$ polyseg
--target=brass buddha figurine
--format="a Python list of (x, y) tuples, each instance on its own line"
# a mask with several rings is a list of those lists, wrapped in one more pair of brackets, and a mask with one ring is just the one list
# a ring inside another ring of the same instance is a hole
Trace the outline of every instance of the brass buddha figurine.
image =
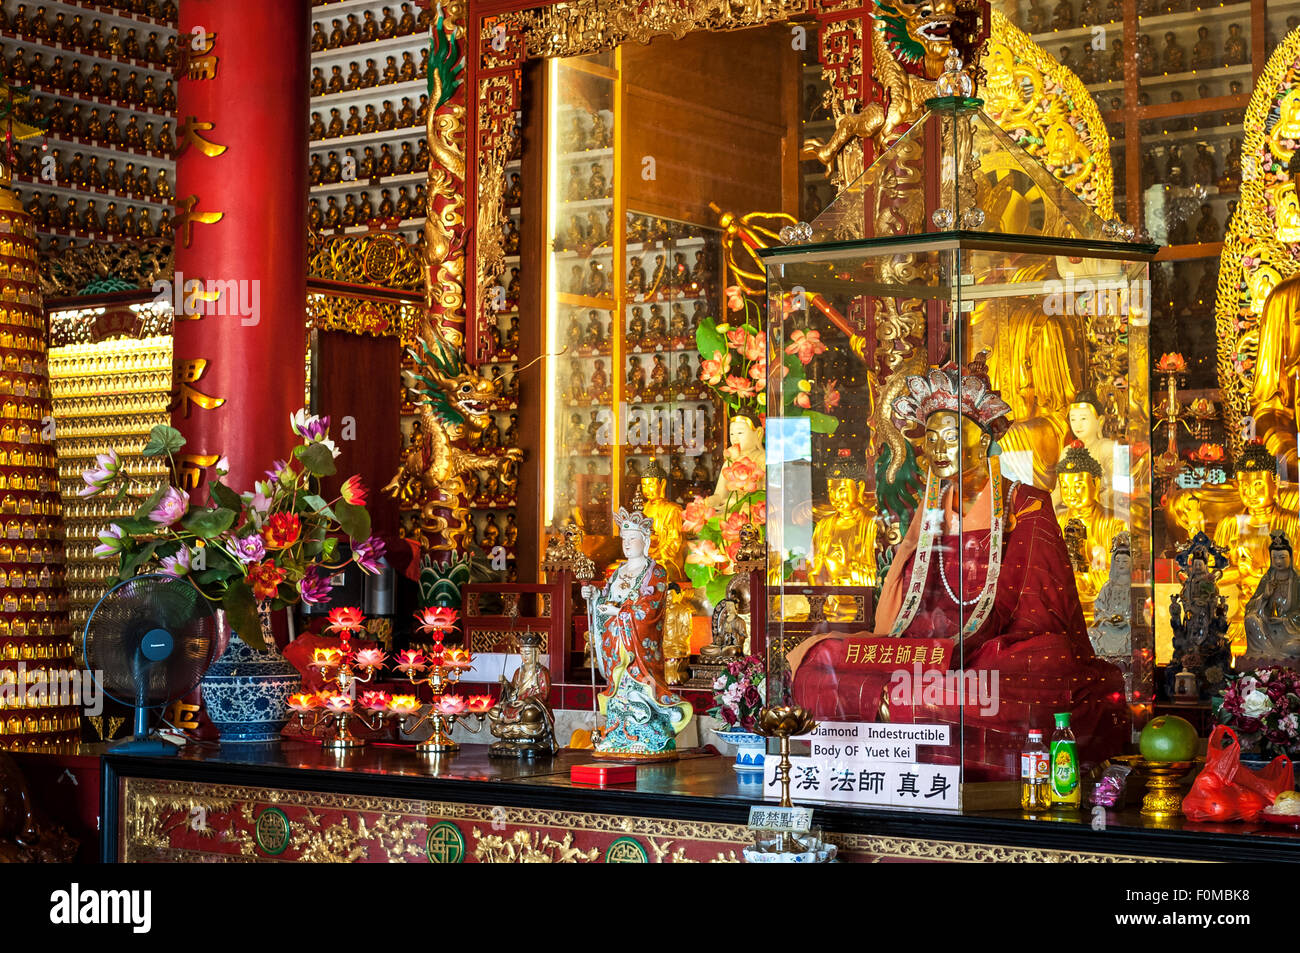
[(1222, 576), (1226, 592), (1236, 599), (1229, 615), (1229, 638), (1238, 650), (1245, 645), (1244, 606), (1259, 586), (1271, 563), (1270, 549), (1273, 532), (1280, 531), (1290, 540), (1300, 534), (1300, 521), (1293, 503), (1285, 507), (1279, 499), (1276, 459), (1262, 443), (1251, 441), (1235, 461), (1235, 485), (1244, 513), (1223, 518), (1215, 529), (1214, 544), (1227, 552), (1229, 563)]
[(650, 557), (664, 567), (670, 582), (683, 583), (686, 579), (684, 572), (684, 552), (683, 507), (667, 499), (668, 475), (655, 461), (641, 472), (639, 490), (644, 502), (641, 508), (642, 512), (653, 521), (653, 536), (651, 540)]
[(1058, 487), (1064, 509), (1057, 516), (1063, 530), (1071, 520), (1080, 520), (1086, 531), (1085, 554), (1089, 563), (1083, 571), (1076, 568), (1075, 575), (1081, 603), (1088, 616), (1099, 591), (1106, 581), (1112, 544), (1117, 534), (1129, 530), (1126, 522), (1110, 515), (1100, 502), (1103, 473), (1101, 465), (1080, 441), (1075, 441), (1068, 449), (1057, 469)]
[(511, 679), (501, 676), (499, 700), (487, 714), (490, 731), (498, 740), (489, 747), (489, 757), (526, 758), (551, 754), (555, 751), (554, 718), (548, 702), (551, 680), (549, 669), (540, 661), (540, 636), (534, 632), (523, 632), (519, 638), (520, 664)]
[(1244, 622), (1247, 658), (1292, 661), (1300, 658), (1300, 574), (1294, 569), (1292, 547), (1286, 534), (1278, 529), (1271, 533), (1269, 553), (1270, 566), (1244, 608)]
[(833, 463), (827, 471), (826, 482), (828, 506), (818, 508), (821, 514), (815, 524), (812, 542), (812, 559), (808, 577), (810, 584), (821, 586), (854, 586), (875, 587), (877, 583), (876, 538), (877, 526), (868, 496), (866, 466), (846, 459)]

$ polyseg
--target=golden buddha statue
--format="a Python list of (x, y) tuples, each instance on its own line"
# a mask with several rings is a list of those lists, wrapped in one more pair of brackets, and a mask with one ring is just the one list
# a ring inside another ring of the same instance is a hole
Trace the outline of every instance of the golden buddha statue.
[[(1105, 418), (1102, 405), (1094, 390), (1089, 389), (1077, 394), (1070, 402), (1067, 412), (1067, 421), (1070, 433), (1069, 442), (1081, 442), (1084, 448), (1100, 466), (1102, 472), (1100, 498), (1103, 504), (1109, 504), (1113, 483), (1113, 475), (1116, 441), (1104, 436)], [(1057, 466), (1065, 460), (1069, 447), (1062, 447)], [(1059, 499), (1059, 492), (1053, 495)]]
[(665, 683), (670, 686), (680, 685), (685, 680), (690, 649), (692, 626), (692, 610), (684, 592), (677, 586), (670, 584), (665, 616), (662, 646), (664, 658)]
[(1109, 515), (1100, 502), (1103, 474), (1102, 466), (1080, 441), (1075, 440), (1068, 449), (1057, 468), (1058, 487), (1064, 509), (1058, 515), (1058, 522), (1063, 530), (1071, 520), (1077, 520), (1086, 528), (1085, 552), (1088, 568), (1074, 570), (1080, 599), (1086, 616), (1090, 616), (1092, 605), (1109, 574), (1109, 561), (1113, 541), (1119, 533), (1128, 531), (1127, 522)]
[(1248, 443), (1235, 462), (1235, 482), (1239, 501), (1246, 512), (1225, 517), (1219, 522), (1215, 531), (1215, 544), (1227, 552), (1231, 563), (1222, 576), (1225, 593), (1230, 596), (1229, 637), (1237, 655), (1246, 647), (1243, 608), (1256, 591), (1270, 564), (1271, 533), (1278, 530), (1289, 538), (1297, 538), (1300, 526), (1294, 503), (1287, 508), (1279, 498), (1276, 457), (1261, 442)]
[(684, 558), (683, 507), (667, 499), (668, 474), (654, 461), (642, 471), (639, 483), (639, 492), (644, 501), (641, 507), (642, 513), (653, 521), (653, 534), (650, 545), (650, 557), (665, 569), (669, 582), (681, 583), (685, 581)]
[(841, 461), (832, 465), (827, 473), (826, 482), (829, 508), (818, 507), (826, 515), (820, 515), (815, 524), (812, 545), (812, 564), (807, 576), (811, 584), (823, 586), (854, 586), (875, 587), (877, 583), (877, 564), (875, 548), (877, 526), (867, 494), (867, 473), (864, 465), (856, 462)]
[(1271, 456), (1284, 458), (1289, 466), (1296, 464), (1296, 401), (1297, 395), (1296, 376), (1300, 371), (1300, 324), (1296, 320), (1300, 307), (1300, 275), (1294, 275), (1278, 283), (1265, 299), (1258, 325), (1259, 345), (1250, 397), (1250, 405), (1257, 435)]

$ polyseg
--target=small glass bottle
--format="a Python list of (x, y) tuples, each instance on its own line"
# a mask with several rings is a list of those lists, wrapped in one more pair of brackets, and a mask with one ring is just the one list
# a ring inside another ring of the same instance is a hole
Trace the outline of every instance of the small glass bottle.
[(1053, 807), (1078, 808), (1081, 803), (1081, 789), (1075, 736), (1069, 726), (1070, 713), (1055, 713), (1055, 727), (1050, 746), (1050, 797)]
[(1032, 729), (1028, 734), (1028, 740), (1020, 754), (1021, 768), (1021, 805), (1024, 810), (1033, 813), (1046, 811), (1050, 808), (1049, 787), (1050, 777), (1048, 748), (1043, 742), (1042, 731)]

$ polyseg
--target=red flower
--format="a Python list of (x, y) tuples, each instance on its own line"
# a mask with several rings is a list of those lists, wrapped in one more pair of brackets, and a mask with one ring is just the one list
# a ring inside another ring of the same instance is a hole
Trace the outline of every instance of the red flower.
[(268, 560), (249, 566), (247, 578), (253, 588), (255, 597), (260, 600), (274, 599), (278, 585), (285, 579), (285, 572)]
[(348, 631), (360, 629), (364, 621), (363, 613), (357, 607), (340, 607), (331, 610), (328, 614), (329, 625), (325, 631)]
[(297, 516), (291, 513), (277, 513), (270, 516), (262, 530), (262, 536), (268, 549), (283, 549), (292, 546), (299, 538), (301, 530), (300, 522)]
[(444, 607), (431, 607), (420, 610), (414, 614), (416, 621), (420, 623), (419, 631), (424, 632), (434, 631), (439, 632), (444, 632), (454, 626), (457, 616), (456, 610)]
[(344, 482), (341, 488), (341, 495), (346, 503), (365, 506), (367, 491), (359, 475), (354, 475)]

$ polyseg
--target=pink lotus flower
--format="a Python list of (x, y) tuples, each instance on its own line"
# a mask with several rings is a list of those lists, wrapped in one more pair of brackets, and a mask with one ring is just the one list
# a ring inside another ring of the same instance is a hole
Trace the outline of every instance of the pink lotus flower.
[(465, 698), (459, 695), (453, 694), (439, 696), (436, 701), (435, 706), (437, 711), (445, 715), (458, 715), (466, 712), (467, 704)]
[(723, 467), (721, 473), (724, 483), (742, 495), (755, 492), (764, 485), (765, 477), (765, 470), (748, 457), (742, 457)]
[(169, 526), (180, 520), (188, 510), (189, 504), (189, 497), (187, 493), (174, 487), (169, 486), (155, 507), (150, 513), (148, 519), (163, 526)]
[(107, 486), (118, 474), (121, 464), (115, 450), (111, 449), (106, 453), (101, 453), (97, 455), (95, 463), (92, 467), (84, 471), (82, 475), (86, 485), (78, 491), (78, 496), (85, 497), (93, 496), (104, 490)]
[(738, 511), (730, 514), (721, 522), (720, 531), (724, 541), (737, 540), (739, 539), (741, 529), (751, 521), (742, 513)]
[(724, 564), (728, 561), (727, 557), (712, 540), (702, 539), (688, 541), (685, 562), (700, 565), (710, 569)]
[(765, 502), (757, 502), (750, 505), (749, 512), (750, 521), (756, 525), (760, 526), (764, 526), (766, 521), (766, 506)]
[(421, 704), (415, 695), (393, 695), (389, 700), (389, 711), (402, 715), (412, 714), (420, 709)]
[(785, 349), (786, 354), (796, 355), (802, 364), (807, 364), (816, 356), (825, 352), (827, 348), (821, 341), (819, 332), (815, 330), (809, 330), (795, 329), (790, 336), (790, 342)]
[(121, 552), (123, 545), (123, 532), (117, 524), (110, 524), (97, 535), (100, 542), (93, 550), (93, 554), (96, 558), (103, 559), (111, 558)]
[(330, 694), (326, 697), (325, 706), (328, 710), (337, 714), (338, 713), (351, 712), (353, 704), (352, 700), (348, 695), (339, 693), (340, 694)]
[(742, 327), (737, 327), (729, 330), (726, 335), (729, 346), (743, 355), (746, 360), (753, 361), (765, 355), (765, 341), (762, 336), (750, 333)]
[(727, 308), (732, 311), (740, 311), (744, 309), (746, 305), (746, 299), (742, 290), (739, 286), (728, 286), (725, 290)]
[(721, 392), (733, 394), (741, 398), (748, 398), (754, 396), (755, 390), (753, 382), (745, 378), (731, 375), (727, 375), (725, 383), (720, 388)]
[(387, 693), (380, 691), (364, 691), (360, 700), (362, 706), (372, 711), (384, 711), (388, 709), (390, 697)]
[(379, 667), (384, 664), (386, 657), (384, 652), (376, 648), (365, 648), (354, 653), (353, 662), (354, 666), (361, 668), (370, 668)]
[(725, 353), (719, 351), (715, 351), (712, 359), (702, 360), (700, 368), (700, 379), (705, 383), (711, 386), (717, 386), (730, 368), (731, 362), (731, 355), (729, 351)]
[(704, 498), (697, 496), (683, 510), (683, 526), (686, 531), (692, 534), (698, 534), (707, 521), (716, 515), (716, 511)]
[(172, 556), (163, 557), (160, 561), (159, 573), (174, 578), (178, 578), (188, 574), (191, 566), (189, 549), (183, 546)]
[(794, 397), (793, 402), (796, 406), (805, 409), (810, 409), (811, 405), (810, 399), (807, 393), (800, 392)]
[(823, 398), (823, 403), (824, 409), (828, 412), (833, 411), (841, 402), (842, 395), (836, 386), (839, 379), (832, 379), (826, 382)]
[(405, 673), (422, 671), (426, 666), (426, 659), (423, 652), (409, 649), (398, 652), (398, 659), (397, 670)]

